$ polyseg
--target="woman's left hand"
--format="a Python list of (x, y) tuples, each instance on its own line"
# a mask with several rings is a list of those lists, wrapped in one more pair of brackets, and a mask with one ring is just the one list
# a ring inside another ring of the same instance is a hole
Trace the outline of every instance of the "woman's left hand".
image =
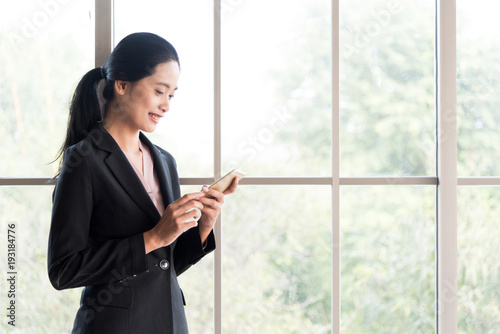
[(198, 223), (202, 242), (203, 244), (212, 230), (222, 209), (222, 205), (224, 204), (224, 196), (235, 192), (238, 185), (238, 178), (235, 178), (229, 188), (223, 192), (220, 192), (214, 189), (204, 186), (201, 191), (213, 198), (203, 197), (197, 200), (203, 204), (204, 208), (200, 211), (203, 213)]

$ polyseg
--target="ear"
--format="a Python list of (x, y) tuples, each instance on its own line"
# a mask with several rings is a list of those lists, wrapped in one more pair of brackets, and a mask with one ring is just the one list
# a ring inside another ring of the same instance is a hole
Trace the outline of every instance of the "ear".
[(129, 87), (129, 82), (121, 80), (116, 80), (114, 84), (114, 87), (116, 94), (120, 95), (124, 95), (126, 91)]

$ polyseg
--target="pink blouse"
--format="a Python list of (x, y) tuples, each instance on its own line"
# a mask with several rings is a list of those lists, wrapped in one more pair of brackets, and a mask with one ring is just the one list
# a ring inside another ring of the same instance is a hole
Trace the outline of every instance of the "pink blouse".
[(154, 204), (161, 215), (164, 213), (165, 207), (159, 185), (158, 178), (154, 170), (154, 165), (153, 160), (148, 147), (139, 140), (139, 147), (142, 152), (143, 171), (140, 171), (136, 165), (132, 161), (131, 157), (126, 153), (125, 154), (127, 158), (133, 167)]

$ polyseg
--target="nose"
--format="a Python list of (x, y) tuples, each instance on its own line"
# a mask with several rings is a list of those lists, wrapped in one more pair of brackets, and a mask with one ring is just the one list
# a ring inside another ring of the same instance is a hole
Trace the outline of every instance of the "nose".
[(168, 98), (163, 101), (163, 102), (159, 107), (164, 113), (165, 111), (165, 113), (169, 111), (170, 105), (170, 99)]

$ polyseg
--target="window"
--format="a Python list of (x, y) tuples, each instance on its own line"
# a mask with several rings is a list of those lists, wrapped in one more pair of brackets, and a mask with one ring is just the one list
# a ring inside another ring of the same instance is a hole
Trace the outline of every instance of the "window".
[(498, 257), (495, 250), (498, 242), (495, 226), (496, 219), (499, 209), (499, 187), (460, 187), (458, 194), (459, 209), (458, 214), (458, 321), (459, 333), (469, 333), (473, 332), (488, 333), (497, 332), (500, 328), (500, 320), (498, 292), (500, 281), (500, 272), (498, 266)]
[(435, 54), (434, 42), (435, 36), (435, 6), (433, 1), (379, 1), (340, 1), (340, 168), (341, 176), (424, 176), (435, 175), (436, 167), (435, 118), (435, 84), (434, 80)]
[[(265, 185), (249, 185), (241, 188), (238, 196), (228, 200), (222, 220), (222, 294), (223, 333), (273, 333), (277, 332), (296, 333), (304, 332), (304, 328), (313, 333), (329, 333), (331, 325), (331, 241), (332, 227), (330, 222), (331, 216), (331, 188), (325, 185), (306, 186), (302, 185), (276, 185), (272, 187)], [(248, 199), (257, 205), (248, 206)]]
[(435, 329), (435, 292), (436, 272), (435, 268), (436, 254), (435, 187), (429, 186), (379, 185), (375, 186), (356, 186), (342, 187), (341, 196), (341, 248), (341, 333), (432, 333)]
[[(94, 64), (94, 1), (35, 1), (5, 3), (0, 6), (0, 136), (2, 140), (0, 166), (0, 235), (1, 257), (0, 268), (1, 288), (0, 332), (47, 333), (67, 332), (72, 325), (79, 303), (80, 290), (76, 289), (60, 293), (53, 289), (48, 279), (46, 257), (50, 219), (52, 186), (45, 185), (55, 175), (58, 165), (53, 162), (64, 138), (69, 104), (75, 87), (80, 79)], [(16, 255), (14, 269), (7, 265), (8, 233), (15, 236)], [(16, 301), (16, 328), (8, 324), (10, 312), (7, 308), (11, 301)], [(15, 298), (10, 294), (12, 282), (15, 287)], [(15, 281), (6, 283), (15, 271)]]
[(228, 170), (233, 166), (252, 171), (254, 176), (327, 176), (331, 174), (331, 60), (332, 54), (330, 38), (331, 34), (331, 4), (327, 1), (242, 1), (235, 6), (224, 11), (221, 18), (221, 59), (222, 166)]
[[(248, 0), (182, 1), (84, 1), (77, 3), (58, 0), (45, 0), (3, 5), (0, 23), (0, 135), (3, 141), (0, 168), (1, 235), (6, 235), (9, 224), (15, 224), (18, 238), (18, 330), (41, 333), (68, 332), (78, 308), (79, 289), (61, 292), (53, 290), (46, 275), (46, 247), (50, 216), (52, 187), (49, 182), (58, 167), (51, 163), (63, 139), (70, 97), (80, 77), (103, 60), (118, 41), (133, 31), (152, 31), (166, 38), (178, 49), (181, 65), (181, 78), (171, 111), (150, 139), (176, 156), (183, 193), (195, 191), (236, 166), (247, 173), (236, 195), (228, 197), (216, 231), (218, 249), (180, 277), (187, 303), (186, 312), (192, 333), (384, 333), (388, 332), (439, 333), (497, 332), (500, 326), (499, 302), (495, 293), (500, 287), (495, 225), (499, 203), (497, 158), (498, 86), (500, 31), (494, 16), (499, 6), (484, 0), (474, 2), (445, 0), (349, 1)], [(8, 331), (6, 307), (2, 307), (0, 329)], [(3, 283), (8, 272), (3, 255), (0, 266)], [(1, 249), (7, 249), (6, 238), (0, 241)], [(9, 299), (2, 290), (2, 305)]]
[(497, 163), (499, 151), (494, 144), (500, 135), (497, 130), (500, 119), (498, 111), (500, 101), (496, 92), (500, 85), (499, 80), (500, 66), (495, 55), (500, 49), (500, 28), (491, 13), (500, 8), (497, 4), (486, 1), (478, 1), (473, 5), (464, 1), (457, 1), (457, 93), (458, 141), (458, 172), (460, 176), (479, 176), (488, 177), (500, 175), (500, 171)]
[(179, 81), (179, 88), (175, 95), (171, 109), (151, 138), (154, 142), (168, 150), (176, 159), (179, 172), (182, 177), (205, 177), (213, 175), (214, 119), (213, 18), (213, 5), (209, 2), (201, 0), (193, 2), (149, 0), (145, 2), (129, 1), (117, 1), (114, 5), (114, 38), (115, 44), (128, 34), (140, 31), (148, 31), (157, 33), (173, 44), (179, 54), (181, 70), (181, 75)]
[(93, 67), (94, 51), (93, 4), (90, 0), (77, 3), (55, 1), (28, 1), (21, 3), (3, 5), (1, 25), (2, 61), (2, 73), (0, 77), (1, 97), (1, 119), (0, 134), (2, 139), (0, 169), (1, 177), (46, 177), (56, 174), (57, 164), (50, 164), (60, 147), (65, 134), (65, 124), (67, 120), (67, 110), (74, 88), (84, 73)]
[(500, 281), (499, 259), (494, 250), (497, 240), (494, 226), (499, 206), (498, 167), (496, 162), (500, 151), (494, 143), (498, 140), (499, 111), (500, 101), (497, 93), (499, 86), (498, 75), (500, 71), (500, 64), (494, 54), (500, 50), (500, 28), (492, 14), (500, 8), (496, 2), (479, 1), (472, 4), (466, 1), (457, 1), (457, 75), (458, 173), (467, 187), (460, 187), (458, 191), (458, 292), (458, 333), (469, 333), (473, 332), (492, 333), (500, 331), (500, 304), (497, 293)]

